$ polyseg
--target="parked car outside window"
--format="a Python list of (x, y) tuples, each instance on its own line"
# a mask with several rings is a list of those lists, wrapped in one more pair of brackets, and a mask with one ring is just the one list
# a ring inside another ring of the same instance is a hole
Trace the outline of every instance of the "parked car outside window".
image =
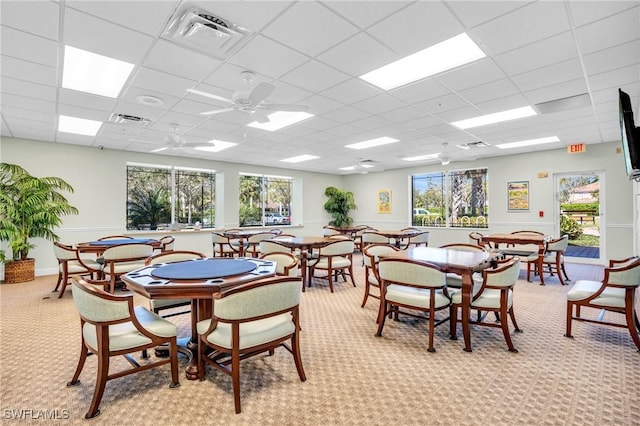
[(265, 213), (263, 217), (263, 220), (265, 224), (283, 224), (285, 221), (285, 217), (283, 216), (279, 213)]

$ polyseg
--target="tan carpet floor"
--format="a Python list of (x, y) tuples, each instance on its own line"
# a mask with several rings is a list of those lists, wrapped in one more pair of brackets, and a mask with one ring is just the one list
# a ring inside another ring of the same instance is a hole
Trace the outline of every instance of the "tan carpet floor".
[[(167, 366), (108, 382), (101, 406), (101, 417), (84, 421), (95, 383), (96, 357), (90, 357), (81, 376), (82, 385), (70, 388), (65, 387), (74, 372), (80, 347), (79, 322), (70, 291), (61, 300), (52, 292), (56, 276), (41, 277), (30, 283), (0, 285), (0, 419), (1, 424), (191, 425), (380, 425), (384, 424), (447, 425), (640, 425), (640, 356), (626, 330), (583, 323), (574, 324), (574, 339), (564, 338), (566, 294), (570, 286), (560, 286), (556, 278), (549, 278), (547, 287), (525, 282), (523, 270), (514, 293), (517, 321), (524, 332), (512, 334), (518, 353), (508, 353), (500, 329), (472, 327), (473, 353), (462, 352), (463, 341), (448, 340), (448, 322), (436, 329), (436, 353), (426, 352), (427, 323), (410, 318), (386, 322), (383, 338), (375, 337), (378, 301), (371, 298), (365, 308), (360, 307), (364, 285), (360, 256), (356, 256), (357, 288), (341, 282), (333, 295), (320, 280), (303, 294), (301, 308), (302, 325), (301, 346), (307, 382), (300, 382), (290, 353), (279, 349), (274, 356), (261, 356), (243, 362), (241, 377), (242, 414), (234, 414), (230, 377), (208, 368), (205, 381), (187, 381), (181, 370), (181, 387), (169, 390), (170, 376)], [(571, 279), (602, 279), (601, 267), (569, 264), (568, 271)], [(171, 317), (185, 336), (189, 331), (189, 315)], [(112, 368), (127, 365), (119, 359)], [(136, 297), (136, 303), (147, 304), (143, 298)], [(183, 371), (187, 361), (182, 357), (180, 366)]]

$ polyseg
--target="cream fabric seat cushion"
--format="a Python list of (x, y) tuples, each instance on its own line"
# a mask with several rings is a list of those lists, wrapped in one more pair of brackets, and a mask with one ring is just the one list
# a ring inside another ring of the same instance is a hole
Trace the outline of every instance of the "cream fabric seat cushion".
[[(347, 267), (351, 265), (351, 261), (347, 258), (341, 257), (332, 257), (332, 268), (334, 269)], [(328, 258), (320, 258), (313, 266), (318, 269), (328, 269), (329, 263)]]
[[(240, 339), (239, 346), (240, 350), (252, 347), (280, 339), (295, 333), (295, 326), (290, 313), (284, 313), (279, 315), (259, 320), (242, 323), (240, 325)], [(232, 329), (229, 323), (218, 322), (216, 329), (207, 336), (207, 340), (213, 344), (224, 348), (231, 349), (232, 345), (231, 338)], [(210, 325), (211, 319), (207, 319), (197, 323), (197, 328), (198, 334), (202, 334), (206, 332)]]
[[(76, 274), (85, 272), (89, 271), (78, 261), (74, 260), (67, 261), (67, 266), (68, 274)], [(91, 259), (83, 259), (83, 261), (87, 266), (96, 270), (101, 270), (102, 265)], [(64, 268), (60, 264), (60, 272)]]
[[(482, 294), (479, 298), (472, 302), (471, 307), (482, 308), (487, 308), (500, 309), (500, 290), (496, 289), (485, 289)], [(462, 304), (462, 295), (460, 290), (452, 295), (452, 303), (457, 304)], [(507, 307), (511, 307), (513, 302), (513, 294), (512, 290), (508, 290), (508, 296)], [(474, 290), (474, 294), (476, 293)]]
[[(401, 285), (391, 284), (386, 287), (385, 298), (387, 302), (393, 302), (429, 309), (430, 305), (430, 290), (411, 287)], [(441, 290), (437, 290), (435, 294), (435, 309), (447, 306), (450, 304), (450, 300), (443, 294)]]
[[(618, 288), (606, 287), (602, 294), (589, 303), (610, 307), (625, 308), (625, 288)], [(586, 280), (578, 280), (567, 294), (567, 301), (577, 301), (582, 300), (591, 296), (602, 287), (602, 282)]]
[[(109, 351), (115, 351), (137, 347), (151, 343), (150, 339), (139, 332), (135, 327), (132, 322), (126, 322), (109, 326)], [(159, 336), (166, 337), (177, 336), (177, 329), (176, 325), (162, 318), (156, 314), (141, 306), (135, 306), (134, 311), (136, 316), (141, 325), (150, 332)], [(90, 347), (97, 349), (97, 341), (96, 328), (93, 324), (85, 323), (83, 327), (83, 335), (85, 340)]]

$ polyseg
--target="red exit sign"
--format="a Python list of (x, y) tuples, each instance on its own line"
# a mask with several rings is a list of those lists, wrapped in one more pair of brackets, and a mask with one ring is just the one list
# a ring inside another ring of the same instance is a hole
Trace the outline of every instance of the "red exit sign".
[(573, 144), (568, 146), (567, 148), (567, 152), (571, 154), (574, 153), (581, 153), (586, 152), (586, 144), (582, 143), (583, 144)]

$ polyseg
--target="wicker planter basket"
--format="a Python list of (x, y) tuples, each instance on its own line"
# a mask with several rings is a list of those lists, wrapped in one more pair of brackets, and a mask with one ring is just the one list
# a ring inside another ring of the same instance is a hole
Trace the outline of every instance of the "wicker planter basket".
[(35, 259), (31, 259), (16, 261), (6, 261), (4, 264), (5, 271), (4, 284), (10, 284), (31, 281), (35, 279)]

